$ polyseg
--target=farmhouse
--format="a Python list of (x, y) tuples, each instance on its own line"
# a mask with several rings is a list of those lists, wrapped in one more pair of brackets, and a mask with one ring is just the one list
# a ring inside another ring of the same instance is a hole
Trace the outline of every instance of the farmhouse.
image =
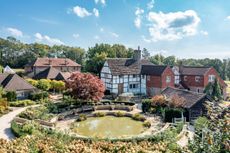
[(124, 92), (130, 92), (136, 94), (146, 94), (146, 75), (142, 75), (141, 72), (142, 65), (152, 65), (152, 63), (147, 60), (143, 59), (141, 59), (141, 50), (138, 48), (139, 49), (134, 51), (134, 57), (132, 58), (110, 58), (106, 59), (106, 60), (103, 67), (101, 71), (101, 79), (104, 83), (107, 90), (108, 91), (113, 94), (120, 94)]
[(184, 115), (186, 118), (188, 122), (193, 121), (197, 118), (205, 113), (204, 108), (203, 110), (203, 105), (206, 100), (209, 100), (206, 95), (206, 94), (180, 89), (168, 87), (166, 89), (162, 91), (162, 95), (163, 95), (170, 99), (173, 95), (178, 95), (178, 96), (183, 98), (184, 100), (184, 102), (182, 106), (185, 110)]
[(15, 91), (17, 95), (17, 99), (23, 99), (27, 98), (29, 94), (35, 92), (37, 89), (33, 86), (31, 85), (25, 80), (16, 74), (13, 74), (3, 73), (1, 74), (0, 75), (0, 86), (2, 86), (3, 87), (5, 91)]
[(61, 71), (57, 69), (52, 67), (49, 67), (43, 71), (40, 72), (33, 76), (33, 79), (40, 80), (38, 79), (43, 79), (58, 80), (66, 80), (70, 77), (71, 73), (69, 72), (61, 72)]
[(41, 72), (51, 67), (52, 67), (62, 72), (71, 72), (80, 71), (81, 69), (81, 65), (75, 62), (70, 59), (66, 58), (37, 58), (36, 60), (29, 64), (25, 65), (25, 72), (28, 73), (29, 78), (34, 76), (40, 72)]
[(194, 91), (199, 93), (203, 93), (205, 88), (209, 83), (213, 83), (215, 80), (216, 79), (219, 81), (222, 91), (223, 96), (226, 97), (226, 91), (227, 85), (218, 74), (216, 70), (212, 67), (200, 67), (184, 66), (180, 66), (179, 68), (180, 78), (180, 82), (183, 87), (188, 90)]

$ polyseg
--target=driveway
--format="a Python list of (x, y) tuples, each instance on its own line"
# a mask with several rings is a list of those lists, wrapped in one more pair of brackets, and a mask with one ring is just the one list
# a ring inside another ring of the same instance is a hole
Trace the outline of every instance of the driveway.
[(15, 138), (15, 137), (11, 130), (11, 122), (14, 118), (16, 116), (27, 108), (28, 107), (24, 107), (22, 108), (14, 108), (13, 111), (9, 112), (11, 113), (6, 114), (1, 117), (0, 118), (0, 138), (6, 139), (9, 140)]

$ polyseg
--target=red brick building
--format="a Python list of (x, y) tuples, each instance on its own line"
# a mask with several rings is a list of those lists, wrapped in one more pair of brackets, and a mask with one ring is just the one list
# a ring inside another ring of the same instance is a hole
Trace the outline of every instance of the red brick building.
[(146, 75), (146, 92), (148, 96), (153, 96), (161, 93), (165, 88), (170, 87), (174, 87), (174, 78), (175, 80), (174, 74), (172, 70), (169, 66), (155, 65), (144, 65), (143, 67), (142, 65), (142, 70), (141, 74), (144, 75)]
[(203, 93), (205, 88), (210, 82), (214, 82), (216, 78), (219, 81), (222, 91), (224, 97), (226, 97), (226, 88), (227, 86), (223, 79), (220, 77), (216, 70), (212, 67), (198, 67), (184, 66), (180, 66), (179, 70), (180, 76), (180, 82), (182, 86), (186, 89), (200, 93)]

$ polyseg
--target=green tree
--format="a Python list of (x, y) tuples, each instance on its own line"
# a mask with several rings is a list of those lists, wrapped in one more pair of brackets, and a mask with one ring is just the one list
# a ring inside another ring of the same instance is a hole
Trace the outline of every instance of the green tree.
[(42, 80), (39, 80), (37, 84), (37, 88), (38, 88), (42, 90), (47, 91), (51, 88), (50, 80), (44, 79), (40, 79)]
[(150, 58), (150, 54), (148, 50), (145, 48), (143, 48), (142, 55), (143, 58), (145, 59), (149, 59)]
[(220, 85), (217, 79), (215, 79), (213, 86), (213, 97), (217, 100), (222, 100), (223, 99)]
[(214, 82), (215, 83), (209, 83), (205, 88), (204, 93), (205, 93), (211, 97), (215, 100), (222, 100), (223, 98), (221, 88), (218, 80), (216, 78)]
[(176, 63), (176, 57), (174, 56), (169, 56), (165, 58), (163, 62), (166, 66), (167, 65), (174, 66)]
[(129, 48), (125, 48), (125, 46), (117, 44), (116, 44), (112, 46), (108, 44), (103, 44), (97, 44), (93, 47), (89, 48), (87, 54), (86, 67), (85, 65), (86, 71), (91, 72), (97, 74), (99, 74), (101, 70), (106, 59), (107, 58), (117, 58), (115, 57), (122, 58), (128, 58), (132, 56), (133, 54), (133, 50)]

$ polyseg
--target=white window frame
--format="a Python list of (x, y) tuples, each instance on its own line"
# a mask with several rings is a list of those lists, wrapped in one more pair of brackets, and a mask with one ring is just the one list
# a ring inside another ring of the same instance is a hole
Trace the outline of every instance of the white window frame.
[(214, 82), (215, 78), (216, 78), (215, 75), (209, 75), (208, 78), (208, 82)]
[(171, 76), (166, 76), (166, 83), (170, 83), (171, 81)]
[(150, 76), (148, 74), (147, 79), (147, 81), (150, 81)]
[(186, 81), (187, 81), (187, 76), (185, 76), (187, 75), (183, 76), (183, 80)]
[(195, 76), (195, 82), (200, 82), (201, 78), (200, 76)]

